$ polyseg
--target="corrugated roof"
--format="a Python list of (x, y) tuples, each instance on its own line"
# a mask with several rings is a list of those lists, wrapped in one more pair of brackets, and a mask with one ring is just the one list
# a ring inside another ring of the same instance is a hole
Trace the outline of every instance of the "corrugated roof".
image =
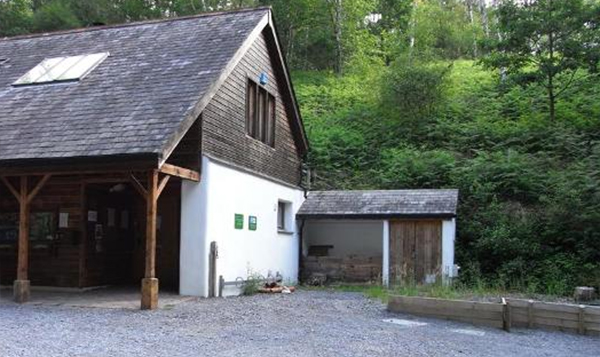
[(411, 216), (429, 217), (446, 216), (455, 216), (458, 198), (458, 190), (454, 189), (425, 189), (421, 190), (384, 190), (362, 191), (313, 191), (309, 193), (307, 198), (296, 215), (303, 217), (325, 217), (348, 218), (360, 218), (382, 216), (392, 217)]
[[(23, 37), (0, 40), (0, 57), (9, 58), (8, 62), (0, 66), (0, 161), (142, 154), (161, 154), (165, 146), (177, 133), (186, 117), (217, 80), (235, 54), (256, 27), (269, 14), (269, 9), (259, 9), (192, 17), (181, 19)], [(96, 53), (110, 52), (111, 56), (80, 82), (13, 87), (12, 83), (46, 58)]]

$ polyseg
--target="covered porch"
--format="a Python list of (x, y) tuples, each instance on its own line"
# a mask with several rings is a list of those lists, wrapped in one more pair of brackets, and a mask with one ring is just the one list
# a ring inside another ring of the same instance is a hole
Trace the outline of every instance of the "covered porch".
[[(37, 306), (53, 306), (87, 308), (118, 309), (123, 309), (132, 310), (140, 308), (141, 291), (132, 286), (105, 287), (90, 289), (60, 289), (37, 288), (33, 285), (30, 300), (23, 304)], [(171, 309), (184, 302), (194, 300), (194, 297), (178, 295), (176, 292), (163, 290), (159, 292), (158, 309)], [(14, 300), (11, 288), (0, 289), (0, 305), (6, 305), (17, 304)]]
[[(122, 160), (109, 163), (92, 160), (79, 165), (42, 167), (32, 166), (0, 167), (0, 285), (12, 286), (12, 299), (18, 303), (42, 301), (53, 295), (55, 299), (71, 297), (67, 300), (85, 299), (93, 290), (95, 296), (117, 294), (106, 301), (118, 301), (119, 291), (128, 291), (125, 305), (130, 306), (133, 297), (142, 309), (156, 309), (159, 305), (159, 281), (172, 294), (177, 293), (179, 280), (179, 244), (181, 180), (200, 181), (199, 170), (167, 163), (159, 165), (143, 160)], [(67, 288), (82, 294), (55, 294), (46, 290), (32, 289), (32, 285), (36, 287)], [(119, 286), (115, 289), (88, 290), (89, 287)], [(131, 287), (139, 284), (142, 288), (132, 295)], [(2, 299), (6, 299), (6, 289), (2, 289)]]

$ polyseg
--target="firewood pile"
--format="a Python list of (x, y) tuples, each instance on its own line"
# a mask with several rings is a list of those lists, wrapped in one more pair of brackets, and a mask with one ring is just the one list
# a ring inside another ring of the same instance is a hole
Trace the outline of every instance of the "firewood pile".
[(291, 293), (295, 291), (295, 286), (287, 286), (283, 284), (283, 279), (278, 273), (275, 278), (268, 277), (266, 281), (262, 286), (258, 288), (258, 293), (280, 293), (287, 294)]

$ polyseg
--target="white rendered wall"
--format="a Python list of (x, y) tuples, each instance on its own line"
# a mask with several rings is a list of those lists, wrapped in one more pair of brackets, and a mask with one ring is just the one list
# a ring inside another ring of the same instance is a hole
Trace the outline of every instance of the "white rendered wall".
[[(203, 161), (202, 178), (197, 194), (182, 198), (182, 233), (180, 278), (181, 284), (181, 293), (202, 296), (208, 296), (208, 258), (210, 243), (216, 240), (218, 247), (217, 276), (222, 275), (226, 281), (234, 281), (238, 278), (246, 279), (249, 273), (257, 273), (266, 277), (270, 272), (274, 275), (278, 272), (284, 277), (284, 281), (295, 283), (298, 277), (299, 239), (295, 215), (304, 199), (303, 191), (226, 165), (205, 157)], [(279, 200), (288, 202), (290, 210), (287, 216), (289, 222), (286, 233), (277, 232), (277, 209)], [(234, 214), (244, 214), (244, 228), (240, 230), (234, 228)], [(257, 231), (250, 231), (248, 224), (249, 215), (257, 217)], [(194, 183), (186, 183), (183, 194), (197, 192), (189, 187)], [(225, 294), (239, 293), (236, 289), (226, 289)], [(195, 252), (185, 252), (192, 248)], [(184, 223), (184, 219), (193, 221)]]
[(389, 235), (389, 220), (383, 220), (382, 244), (383, 250), (382, 265), (382, 284), (385, 286), (389, 286), (389, 261), (390, 255), (389, 251), (390, 247), (389, 242), (390, 242)]
[(207, 182), (209, 166), (207, 159), (203, 159), (202, 165), (203, 169), (202, 181), (198, 183), (185, 180), (182, 180), (181, 205), (180, 261), (180, 295), (204, 296), (208, 296), (208, 263), (209, 245), (206, 241), (207, 229), (208, 224), (206, 210), (209, 195)]
[(455, 277), (454, 264), (455, 237), (456, 231), (456, 222), (454, 218), (449, 220), (444, 220), (442, 223), (442, 270), (444, 278), (448, 277), (450, 278)]
[(303, 237), (307, 246), (314, 245), (331, 245), (334, 247), (329, 250), (329, 255), (340, 257), (352, 254), (370, 256), (382, 256), (382, 241), (383, 227), (381, 221), (367, 220), (307, 220), (305, 224)]

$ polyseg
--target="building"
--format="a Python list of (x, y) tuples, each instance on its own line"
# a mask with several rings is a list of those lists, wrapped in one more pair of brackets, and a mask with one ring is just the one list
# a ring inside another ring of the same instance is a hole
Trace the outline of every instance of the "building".
[(287, 281), (298, 277), (299, 242), (295, 214), (303, 201), (302, 164), (308, 145), (288, 72), (279, 45), (270, 9), (256, 9), (19, 37), (0, 39), (0, 283), (14, 285), (14, 298), (20, 302), (28, 300), (31, 285), (83, 288), (111, 284), (142, 284), (142, 309), (157, 308), (158, 286), (191, 295), (206, 296), (214, 294), (217, 275), (229, 280), (246, 277), (250, 271), (264, 275), (280, 273)]
[(381, 282), (385, 285), (398, 282), (407, 283), (430, 283), (455, 277), (458, 269), (454, 266), (454, 247), (458, 190), (389, 190), (385, 191), (311, 191), (298, 213), (302, 228), (303, 256), (302, 266), (304, 278), (308, 279), (315, 275), (323, 276), (330, 280), (365, 282)]

